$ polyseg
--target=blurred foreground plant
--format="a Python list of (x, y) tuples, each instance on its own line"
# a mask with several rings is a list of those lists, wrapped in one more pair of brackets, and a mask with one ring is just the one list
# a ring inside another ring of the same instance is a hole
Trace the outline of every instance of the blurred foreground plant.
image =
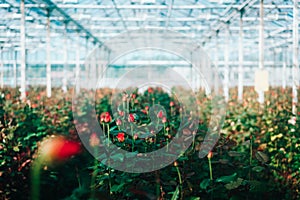
[(48, 165), (52, 166), (56, 165), (65, 161), (74, 155), (78, 154), (81, 150), (80, 144), (77, 142), (72, 141), (62, 136), (52, 136), (47, 138), (42, 141), (38, 150), (38, 156), (34, 162), (33, 162), (31, 175), (32, 173), (32, 199), (34, 200), (38, 200), (39, 198), (40, 184), (40, 174), (41, 170), (44, 165)]

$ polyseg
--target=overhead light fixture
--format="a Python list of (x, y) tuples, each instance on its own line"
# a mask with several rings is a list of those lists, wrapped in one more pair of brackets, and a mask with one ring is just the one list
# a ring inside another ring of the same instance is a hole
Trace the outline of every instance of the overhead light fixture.
[(14, 19), (18, 19), (21, 18), (21, 14), (17, 13), (12, 13), (10, 17)]
[(204, 19), (208, 20), (211, 19), (211, 14), (209, 13), (201, 13), (198, 17), (198, 19)]
[(209, 0), (209, 2), (214, 3), (222, 3), (222, 0)]
[(277, 12), (276, 14), (271, 14), (267, 15), (267, 19), (270, 20), (278, 20), (279, 16)]
[(90, 19), (91, 17), (91, 15), (87, 14), (80, 14), (76, 15), (73, 16), (77, 16), (74, 18), (79, 19)]
[(155, 4), (156, 2), (156, 0), (140, 0), (141, 4)]
[(77, 4), (78, 2), (78, 0), (63, 0), (63, 3), (70, 3)]

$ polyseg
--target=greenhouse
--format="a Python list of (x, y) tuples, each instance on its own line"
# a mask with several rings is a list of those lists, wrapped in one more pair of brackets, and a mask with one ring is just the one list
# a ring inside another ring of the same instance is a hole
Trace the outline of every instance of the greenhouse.
[(299, 0), (127, 0), (0, 0), (0, 199), (7, 200), (21, 199), (106, 200), (131, 200), (148, 199), (152, 200), (261, 199), (283, 200), (300, 199), (300, 173), (299, 40)]

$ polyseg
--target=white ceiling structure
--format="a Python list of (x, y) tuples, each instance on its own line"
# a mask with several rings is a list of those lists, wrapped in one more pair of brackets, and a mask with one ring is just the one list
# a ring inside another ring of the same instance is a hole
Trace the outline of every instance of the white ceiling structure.
[[(48, 15), (50, 20), (51, 42), (53, 62), (60, 59), (63, 50), (67, 48), (70, 53), (76, 48), (81, 48), (81, 53), (87, 51), (95, 46), (100, 46), (107, 40), (124, 32), (143, 28), (160, 29), (167, 29), (177, 31), (197, 40), (202, 47), (207, 50), (212, 59), (224, 60), (223, 56), (224, 44), (229, 43), (230, 61), (238, 61), (238, 43), (240, 24), (240, 18), (242, 18), (244, 56), (246, 61), (258, 61), (259, 27), (260, 19), (259, 15), (260, 1), (256, 0), (173, 0), (57, 0), (24, 0), (25, 10), (25, 32), (26, 42), (25, 47), (28, 51), (29, 62), (30, 56), (41, 57), (46, 48), (47, 32), (47, 21)], [(291, 52), (293, 43), (292, 35), (293, 25), (293, 0), (264, 0), (264, 47), (266, 60), (273, 60), (274, 54), (278, 55)], [(20, 0), (1, 0), (0, 9), (0, 46), (4, 52), (20, 50), (20, 40), (21, 18)], [(217, 59), (215, 58), (216, 50), (219, 50)], [(72, 56), (68, 56), (70, 60), (74, 60)], [(37, 52), (41, 55), (36, 56)]]

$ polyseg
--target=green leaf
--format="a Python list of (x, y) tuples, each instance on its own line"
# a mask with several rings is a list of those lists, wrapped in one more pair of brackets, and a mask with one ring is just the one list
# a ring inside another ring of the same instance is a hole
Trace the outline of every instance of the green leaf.
[(257, 151), (257, 153), (255, 155), (257, 159), (258, 160), (263, 163), (265, 163), (269, 161), (269, 159), (268, 155), (260, 151)]
[(243, 181), (243, 179), (239, 178), (237, 180), (227, 184), (225, 186), (226, 189), (230, 190), (238, 188), (242, 183)]
[(16, 146), (14, 148), (13, 146), (13, 151), (18, 152), (19, 152), (19, 148), (20, 147)]
[(110, 157), (112, 160), (117, 161), (123, 161), (124, 159), (124, 155), (120, 153), (116, 154), (115, 154)]
[(111, 188), (111, 192), (120, 192), (120, 190), (122, 190), (125, 184), (126, 183), (122, 183), (118, 185), (113, 185)]
[(236, 179), (237, 173), (234, 173), (234, 174), (227, 176), (223, 176), (217, 179), (216, 178), (216, 182), (220, 182), (227, 183), (234, 181)]
[(190, 197), (189, 200), (200, 200), (200, 197)]
[(260, 166), (256, 166), (252, 168), (252, 170), (259, 173), (260, 172), (264, 170), (265, 168)]
[(177, 186), (175, 191), (172, 196), (171, 200), (177, 200), (179, 196), (179, 186)]
[(266, 185), (267, 184), (258, 181), (252, 180), (254, 181), (249, 181), (250, 189), (251, 192), (260, 193), (265, 192), (267, 190)]
[(243, 155), (241, 152), (231, 151), (229, 151), (228, 154), (230, 157), (239, 157)]
[(200, 184), (200, 188), (206, 190), (206, 189), (210, 184), (210, 179), (204, 179)]

